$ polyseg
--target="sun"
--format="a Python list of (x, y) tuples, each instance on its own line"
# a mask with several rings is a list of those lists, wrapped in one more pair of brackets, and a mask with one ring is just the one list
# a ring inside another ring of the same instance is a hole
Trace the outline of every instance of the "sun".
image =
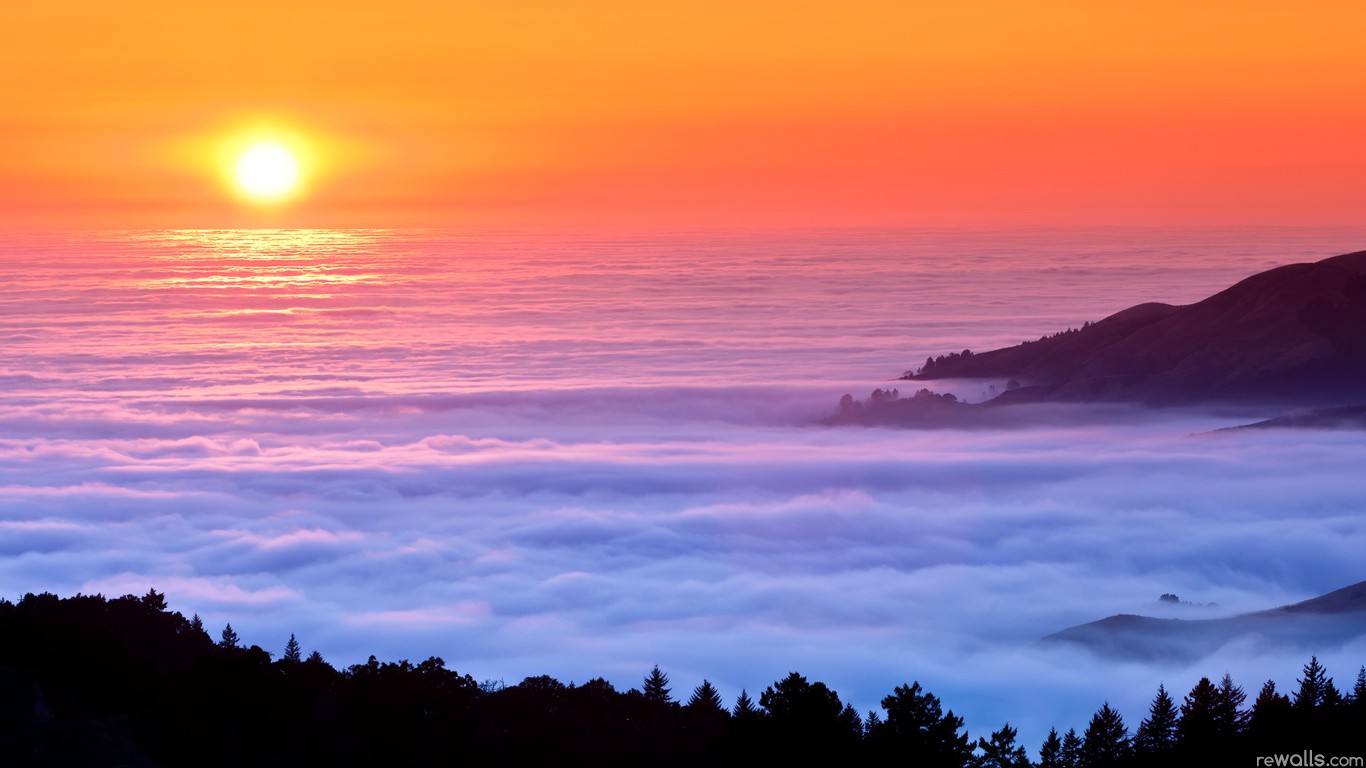
[(299, 164), (294, 154), (285, 146), (278, 141), (265, 140), (255, 142), (244, 148), (238, 156), (234, 167), (236, 184), (247, 197), (262, 201), (282, 200), (297, 189), (299, 181)]

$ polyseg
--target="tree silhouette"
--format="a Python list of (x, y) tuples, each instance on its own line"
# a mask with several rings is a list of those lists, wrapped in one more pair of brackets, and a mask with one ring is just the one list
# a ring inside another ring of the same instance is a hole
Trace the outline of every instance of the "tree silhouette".
[[(671, 706), (651, 705), (640, 690), (620, 692), (602, 677), (568, 687), (547, 676), (525, 678), (518, 686), (481, 685), (432, 656), (421, 663), (369, 661), (338, 672), (315, 651), (302, 663), (297, 636), (291, 635), (279, 665), (227, 625), (216, 644), (197, 622), (165, 608), (165, 597), (154, 591), (140, 597), (26, 595), (16, 603), (0, 598), (0, 763), (17, 754), (22, 765), (178, 765), (192, 753), (207, 765), (442, 765), (456, 763), (633, 766), (852, 764), (1023, 768), (1026, 756), (1011, 725), (970, 743), (958, 718), (918, 684), (897, 687), (865, 721), (829, 687), (794, 672), (764, 691), (762, 712), (743, 690), (729, 718), (714, 685), (704, 679), (683, 707), (671, 704), (667, 677), (655, 667), (646, 685)], [(1120, 715), (1106, 704), (1093, 716), (1084, 736), (1051, 730), (1039, 751), (1040, 768), (1252, 764), (1252, 755), (1359, 752), (1365, 727), (1366, 667), (1361, 667), (1348, 697), (1343, 697), (1315, 656), (1304, 668), (1294, 703), (1268, 680), (1247, 711), (1247, 696), (1226, 673), (1217, 684), (1201, 678), (1178, 709), (1163, 685), (1131, 742)]]
[(1060, 754), (1060, 762), (1063, 768), (1077, 768), (1081, 765), (1083, 742), (1081, 737), (1076, 733), (1075, 729), (1069, 729), (1063, 738)]
[(141, 598), (142, 603), (157, 612), (163, 612), (167, 610), (167, 606), (164, 594), (156, 592), (155, 589), (149, 589), (148, 593)]
[(1127, 729), (1120, 714), (1109, 705), (1107, 701), (1093, 716), (1084, 734), (1081, 752), (1081, 767), (1086, 768), (1105, 768), (1122, 765), (1130, 757), (1131, 749)]
[(1230, 675), (1226, 673), (1222, 678), (1216, 694), (1215, 705), (1213, 712), (1216, 732), (1221, 738), (1230, 738), (1242, 732), (1247, 723), (1248, 713), (1242, 708), (1247, 696), (1242, 688), (1234, 684)]
[(1293, 699), (1293, 704), (1296, 709), (1303, 710), (1317, 708), (1324, 702), (1330, 682), (1327, 677), (1325, 668), (1319, 663), (1315, 654), (1303, 669), (1303, 677), (1298, 679), (1299, 688)]
[(1323, 696), (1320, 703), (1320, 707), (1324, 709), (1331, 710), (1337, 709), (1345, 706), (1347, 702), (1336, 687), (1331, 676), (1326, 683)]
[(1173, 700), (1161, 683), (1150, 707), (1149, 717), (1141, 722), (1135, 734), (1134, 743), (1135, 752), (1146, 760), (1162, 759), (1169, 755), (1177, 744), (1178, 712)]
[(974, 756), (971, 765), (975, 768), (1030, 768), (1031, 764), (1023, 747), (1016, 744), (1015, 740), (1018, 732), (1007, 723), (999, 730), (992, 733), (990, 739), (978, 738), (977, 749), (981, 750), (981, 754)]
[(971, 758), (972, 750), (966, 733), (959, 733), (964, 721), (950, 712), (943, 713), (939, 699), (932, 694), (922, 691), (920, 684), (915, 682), (910, 686), (899, 686), (880, 702), (887, 715), (881, 726), (872, 733), (873, 747), (885, 759), (900, 761), (912, 760), (923, 766), (962, 766)]
[(687, 704), (690, 709), (704, 712), (725, 714), (726, 711), (719, 693), (709, 681), (704, 679), (702, 683), (695, 688)]
[(1207, 677), (1202, 677), (1187, 695), (1181, 707), (1181, 717), (1179, 727), (1179, 742), (1186, 750), (1202, 754), (1211, 748), (1219, 734), (1216, 712), (1218, 705), (1219, 692)]
[(643, 693), (646, 700), (654, 704), (663, 705), (673, 703), (670, 696), (669, 679), (656, 664), (644, 680)]
[(295, 636), (292, 632), (284, 650), (283, 660), (292, 663), (299, 663), (302, 659), (301, 649), (300, 645), (297, 641)]
[[(843, 729), (853, 736), (856, 741), (862, 738), (865, 730), (865, 725), (862, 718), (852, 704), (846, 703), (844, 708), (840, 714), (840, 724)], [(831, 691), (832, 695), (838, 700), (838, 695)]]
[(732, 715), (739, 720), (752, 720), (761, 717), (763, 713), (756, 707), (753, 701), (747, 694), (746, 690), (742, 689), (732, 710)]
[(811, 683), (798, 673), (794, 672), (767, 688), (760, 697), (760, 705), (768, 714), (767, 721), (777, 747), (786, 755), (795, 758), (802, 755), (833, 759), (852, 750), (862, 737), (862, 723), (855, 709), (842, 703), (837, 694), (821, 682)]
[(1292, 717), (1293, 709), (1289, 697), (1277, 692), (1274, 681), (1268, 679), (1260, 690), (1252, 706), (1249, 720), (1254, 742), (1265, 745), (1282, 746), (1284, 735)]
[(1041, 746), (1040, 753), (1039, 768), (1063, 768), (1062, 755), (1062, 741), (1057, 732), (1056, 728), (1051, 728), (1049, 734)]
[(874, 710), (869, 710), (867, 716), (864, 720), (864, 730), (863, 734), (866, 739), (882, 722), (882, 717)]
[(794, 672), (770, 686), (761, 694), (760, 705), (772, 719), (786, 722), (807, 721), (817, 721), (828, 718), (833, 719), (838, 717), (843, 708), (837, 696), (822, 683), (811, 684), (800, 674)]

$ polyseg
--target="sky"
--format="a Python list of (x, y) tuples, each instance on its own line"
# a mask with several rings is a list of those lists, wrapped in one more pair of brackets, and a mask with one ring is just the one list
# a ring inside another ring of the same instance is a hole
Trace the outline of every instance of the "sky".
[[(879, 2), (573, 2), (240, 2), (227, 7), (161, 0), (58, 1), (7, 6), (0, 30), (0, 225), (10, 228), (389, 226), (653, 229), (801, 225), (1351, 225), (1366, 201), (1366, 51), (1358, 44), (1366, 10), (1353, 2)], [(300, 152), (304, 187), (287, 205), (245, 203), (227, 181), (231, 155), (248, 136), (288, 137)]]

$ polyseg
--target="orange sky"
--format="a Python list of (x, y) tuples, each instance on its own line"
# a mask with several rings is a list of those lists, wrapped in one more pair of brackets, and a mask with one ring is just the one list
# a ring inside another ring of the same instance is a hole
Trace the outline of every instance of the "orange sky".
[[(880, 224), (975, 226), (1095, 224), (1360, 224), (1366, 200), (1366, 6), (1356, 2), (890, 2), (515, 0), (477, 3), (404, 0), (218, 3), (48, 0), (7, 6), (0, 34), (0, 226), (505, 226), (670, 227)], [(287, 206), (252, 206), (233, 196), (223, 171), (227, 146), (258, 130), (283, 131), (308, 146), (308, 188)]]

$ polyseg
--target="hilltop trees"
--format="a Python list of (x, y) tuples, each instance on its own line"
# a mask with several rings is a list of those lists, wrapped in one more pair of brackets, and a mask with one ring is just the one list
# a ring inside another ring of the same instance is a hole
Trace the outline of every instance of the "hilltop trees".
[(963, 359), (973, 357), (970, 349), (965, 349), (960, 352), (953, 352), (935, 357), (928, 357), (923, 365), (914, 373), (907, 371), (902, 378), (911, 378), (915, 375), (925, 375), (932, 374), (947, 364), (952, 364)]

